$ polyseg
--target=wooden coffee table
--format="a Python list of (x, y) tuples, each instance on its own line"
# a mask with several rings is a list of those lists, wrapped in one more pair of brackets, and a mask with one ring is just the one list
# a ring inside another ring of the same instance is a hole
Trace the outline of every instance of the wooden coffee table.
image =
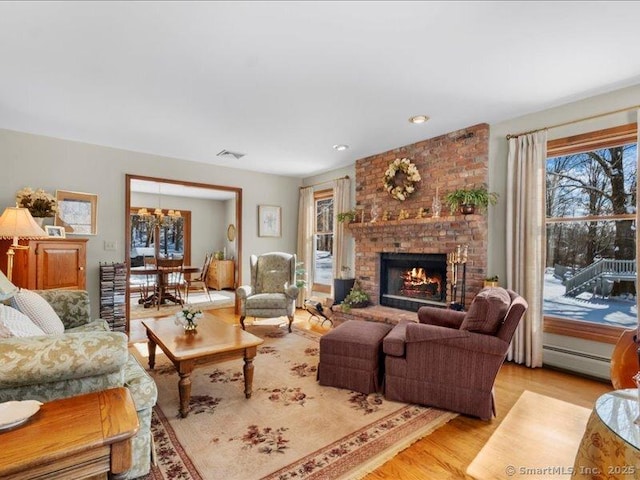
[(155, 357), (156, 345), (164, 352), (174, 365), (180, 377), (178, 386), (180, 399), (180, 413), (183, 418), (188, 415), (191, 392), (191, 381), (190, 376), (196, 365), (241, 357), (245, 358), (243, 370), (245, 385), (245, 398), (251, 398), (254, 368), (253, 360), (257, 352), (257, 346), (262, 344), (264, 340), (243, 330), (238, 326), (231, 325), (217, 318), (213, 315), (205, 312), (204, 317), (199, 320), (197, 329), (195, 333), (185, 333), (183, 327), (175, 324), (173, 317), (150, 319), (141, 321), (147, 331), (149, 356), (149, 366), (152, 370), (155, 365)]

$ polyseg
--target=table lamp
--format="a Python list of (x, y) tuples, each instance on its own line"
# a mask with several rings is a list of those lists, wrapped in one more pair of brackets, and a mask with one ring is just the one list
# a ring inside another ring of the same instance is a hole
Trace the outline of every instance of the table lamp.
[(11, 238), (13, 241), (7, 251), (7, 277), (10, 282), (12, 279), (12, 274), (15, 249), (28, 249), (28, 246), (22, 246), (17, 244), (19, 239), (34, 239), (46, 237), (48, 236), (44, 230), (36, 223), (28, 209), (19, 207), (7, 207), (0, 218), (0, 238), (4, 239)]

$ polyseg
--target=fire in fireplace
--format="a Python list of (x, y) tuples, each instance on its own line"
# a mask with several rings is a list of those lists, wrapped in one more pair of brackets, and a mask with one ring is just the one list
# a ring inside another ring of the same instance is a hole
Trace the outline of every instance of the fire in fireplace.
[(446, 277), (447, 271), (446, 254), (387, 253), (380, 253), (380, 304), (396, 308), (412, 311), (417, 311), (420, 306), (427, 305), (446, 306)]

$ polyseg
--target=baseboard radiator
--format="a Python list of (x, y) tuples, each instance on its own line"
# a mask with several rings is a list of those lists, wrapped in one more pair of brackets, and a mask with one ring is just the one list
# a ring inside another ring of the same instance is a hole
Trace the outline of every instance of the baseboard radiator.
[(556, 346), (545, 345), (543, 348), (543, 365), (553, 367), (560, 369), (574, 372), (588, 376), (606, 380), (610, 380), (610, 359), (605, 357)]

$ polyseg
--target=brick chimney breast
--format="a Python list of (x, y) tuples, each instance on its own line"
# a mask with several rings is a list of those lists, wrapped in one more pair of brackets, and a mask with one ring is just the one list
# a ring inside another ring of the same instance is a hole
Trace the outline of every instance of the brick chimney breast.
[[(452, 216), (443, 198), (454, 189), (488, 184), (489, 124), (480, 124), (365, 158), (356, 161), (356, 204), (364, 206), (365, 221), (350, 224), (349, 228), (355, 238), (356, 250), (355, 274), (375, 305), (379, 303), (380, 253), (449, 253), (456, 250), (457, 245), (468, 245), (468, 258), (466, 266), (466, 308), (482, 287), (487, 268), (487, 212), (466, 216), (456, 212)], [(383, 177), (388, 165), (397, 158), (409, 158), (417, 167), (422, 180), (415, 184), (415, 191), (404, 201), (395, 200), (383, 187)], [(436, 188), (443, 206), (440, 218), (433, 218), (431, 210)], [(375, 202), (379, 208), (380, 215), (377, 223), (369, 223), (371, 206)], [(401, 210), (408, 212), (408, 218), (398, 220)], [(428, 212), (421, 218), (416, 218), (420, 208)], [(386, 211), (389, 219), (384, 221), (381, 214)], [(447, 302), (453, 301), (447, 287)]]

